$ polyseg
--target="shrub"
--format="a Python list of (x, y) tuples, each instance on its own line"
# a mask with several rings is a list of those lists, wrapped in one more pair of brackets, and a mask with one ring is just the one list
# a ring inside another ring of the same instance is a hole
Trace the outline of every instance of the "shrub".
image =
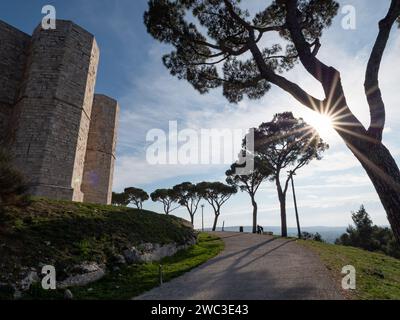
[(312, 233), (306, 232), (302, 232), (302, 239), (305, 240), (312, 240), (320, 242), (324, 242), (321, 235), (318, 232), (314, 234)]
[(394, 235), (391, 229), (386, 227), (381, 227), (374, 225), (363, 205), (362, 205), (358, 211), (352, 213), (352, 219), (355, 226), (350, 226), (347, 228), (347, 232), (336, 239), (335, 244), (358, 247), (370, 251), (382, 252), (393, 257), (400, 258), (400, 247), (394, 237)]
[(0, 149), (0, 206), (11, 205), (25, 205), (27, 202), (27, 196), (28, 186), (25, 182), (23, 176), (17, 170), (12, 167), (10, 156), (2, 149)]

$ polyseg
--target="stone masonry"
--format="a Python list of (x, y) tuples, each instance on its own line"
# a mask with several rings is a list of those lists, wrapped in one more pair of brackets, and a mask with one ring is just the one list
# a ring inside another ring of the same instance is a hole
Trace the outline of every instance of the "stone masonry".
[(86, 153), (84, 169), (83, 181), (81, 189), (84, 194), (84, 202), (94, 202), (111, 203), (112, 185), (108, 182), (113, 180), (113, 171), (115, 159), (116, 140), (115, 139), (117, 128), (117, 121), (119, 108), (117, 101), (103, 95), (95, 94), (92, 109), (92, 115)]
[(28, 180), (31, 187), (31, 194), (51, 198), (107, 204), (111, 202), (111, 191), (114, 166), (118, 109), (118, 102), (103, 95), (95, 95), (94, 91), (99, 57), (99, 51), (95, 38), (89, 33), (70, 21), (57, 20), (56, 30), (43, 30), (39, 25), (30, 36), (0, 21), (0, 144), (11, 152), (16, 168), (20, 170)]

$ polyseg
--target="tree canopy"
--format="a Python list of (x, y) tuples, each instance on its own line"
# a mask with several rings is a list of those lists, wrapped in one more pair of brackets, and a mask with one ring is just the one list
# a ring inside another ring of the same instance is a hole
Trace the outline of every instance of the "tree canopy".
[(199, 203), (201, 199), (198, 189), (197, 185), (193, 184), (189, 182), (184, 182), (173, 187), (176, 197), (177, 201), (180, 205), (185, 207), (188, 211), (189, 215), (190, 215), (191, 223), (194, 224), (194, 216), (197, 211)]
[[(172, 44), (176, 49), (163, 57), (164, 64), (170, 70), (171, 74), (181, 79), (186, 79), (197, 90), (201, 93), (205, 93), (214, 88), (222, 86), (224, 96), (231, 102), (239, 102), (245, 95), (251, 99), (257, 99), (263, 96), (271, 87), (271, 83), (282, 85), (294, 85), (278, 74), (292, 69), (299, 58), (289, 32), (289, 27), (286, 21), (285, 1), (275, 1), (251, 19), (248, 10), (240, 8), (239, 1), (221, 0), (212, 1), (184, 0), (173, 1), (163, 0), (151, 0), (149, 4), (149, 8), (144, 17), (145, 23), (149, 32), (159, 41)], [(307, 48), (316, 54), (319, 48), (319, 38), (324, 28), (330, 25), (339, 7), (335, 1), (320, 0), (316, 1), (300, 1), (296, 15), (304, 32), (304, 41), (307, 41)], [(278, 43), (259, 49), (257, 45), (264, 42), (260, 41), (272, 33), (277, 33), (288, 42), (284, 47)], [(253, 55), (250, 59), (243, 60), (238, 57), (250, 51)], [(196, 24), (185, 17), (189, 13), (196, 18)], [(263, 70), (259, 69), (259, 64), (262, 59)], [(200, 30), (205, 28), (206, 33)], [(221, 64), (221, 68), (216, 67)]]
[[(291, 112), (283, 112), (275, 115), (271, 122), (262, 123), (259, 127), (254, 130), (255, 140), (255, 154), (268, 164), (271, 171), (271, 180), (275, 180), (280, 203), (281, 215), (282, 235), (287, 237), (286, 214), (286, 196), (290, 179), (298, 170), (306, 165), (314, 159), (320, 160), (324, 151), (329, 147), (319, 136), (315, 129), (309, 125), (301, 118), (295, 118)], [(285, 177), (282, 183), (282, 173)]]
[(371, 219), (364, 206), (362, 205), (358, 211), (352, 213), (352, 219), (355, 226), (351, 225), (347, 228), (347, 232), (340, 236), (335, 242), (335, 244), (358, 247), (370, 251), (374, 251), (383, 252), (388, 255), (398, 258), (400, 258), (400, 245), (396, 242), (392, 231), (390, 228), (373, 225), (373, 221)]
[(130, 202), (128, 196), (125, 192), (117, 193), (118, 192), (113, 192), (112, 195), (112, 204), (116, 205), (117, 206), (128, 206)]
[(320, 137), (318, 133), (313, 127), (309, 125), (301, 118), (295, 118), (292, 112), (285, 112), (277, 114), (273, 117), (272, 121), (263, 123), (259, 127), (254, 130), (255, 136), (255, 151), (258, 156), (269, 164), (274, 178), (284, 169), (291, 168), (291, 171), (295, 172), (302, 167), (306, 165), (314, 159), (320, 160), (324, 151), (330, 147)]
[(214, 211), (215, 217), (212, 231), (215, 231), (217, 225), (218, 219), (221, 213), (221, 208), (224, 203), (226, 203), (233, 194), (237, 193), (237, 189), (235, 186), (231, 186), (224, 184), (220, 182), (202, 182), (197, 185), (198, 191), (202, 198), (204, 198), (212, 207)]
[(259, 158), (254, 158), (254, 169), (247, 174), (237, 174), (236, 171), (237, 168), (244, 167), (244, 164), (233, 163), (230, 168), (225, 173), (227, 177), (226, 181), (230, 186), (235, 186), (241, 190), (250, 194), (255, 195), (261, 183), (269, 177), (272, 173), (271, 168), (267, 162), (262, 160)]
[[(339, 4), (333, 0), (276, 0), (263, 8), (253, 16), (244, 7), (246, 3), (236, 0), (150, 0), (143, 18), (148, 31), (155, 39), (173, 46), (173, 51), (163, 57), (164, 64), (175, 77), (187, 80), (199, 93), (206, 93), (215, 88), (222, 87), (224, 96), (231, 102), (238, 102), (246, 96), (251, 99), (261, 98), (274, 85), (285, 91), (305, 106), (320, 113), (329, 115), (333, 120), (334, 128), (342, 138), (346, 145), (360, 162), (374, 185), (384, 207), (396, 238), (400, 243), (400, 214), (397, 207), (400, 202), (400, 171), (393, 156), (382, 142), (386, 111), (379, 83), (379, 73), (382, 60), (393, 25), (400, 20), (400, 0), (392, 0), (386, 14), (379, 23), (379, 28), (367, 63), (364, 82), (365, 94), (370, 114), (370, 125), (366, 128), (350, 109), (342, 84), (340, 71), (322, 61), (318, 56), (322, 43), (323, 30), (330, 26), (339, 9)], [(322, 98), (315, 97), (283, 74), (292, 69), (297, 62), (301, 63), (307, 73), (320, 83), (324, 93)]]
[(176, 192), (172, 189), (158, 189), (151, 193), (150, 196), (153, 202), (157, 202), (157, 201), (163, 204), (163, 208), (165, 213), (167, 215), (178, 208), (180, 206), (173, 206), (173, 204), (177, 202), (177, 196)]
[(254, 165), (253, 170), (245, 174), (238, 174), (236, 169), (240, 168), (245, 166), (245, 163), (241, 164), (235, 163), (231, 165), (230, 169), (226, 171), (226, 181), (229, 185), (234, 186), (238, 188), (243, 192), (245, 192), (249, 194), (253, 208), (253, 233), (257, 233), (257, 203), (255, 200), (255, 196), (258, 189), (262, 182), (268, 179), (272, 173), (269, 163), (263, 160), (258, 157), (253, 157)]
[(124, 192), (126, 195), (127, 199), (129, 203), (133, 203), (138, 209), (142, 209), (143, 207), (143, 202), (148, 200), (149, 198), (149, 194), (148, 196), (147, 192), (142, 189), (133, 187), (128, 187), (130, 188), (125, 188)]

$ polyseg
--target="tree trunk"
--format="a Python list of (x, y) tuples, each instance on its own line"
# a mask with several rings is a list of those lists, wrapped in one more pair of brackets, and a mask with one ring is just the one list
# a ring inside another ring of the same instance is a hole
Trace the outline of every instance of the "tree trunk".
[[(370, 178), (379, 196), (386, 213), (395, 237), (400, 245), (400, 171), (395, 161), (389, 151), (380, 141), (380, 132), (376, 133), (376, 129), (383, 130), (384, 126), (384, 116), (383, 103), (374, 97), (370, 99), (367, 92), (367, 99), (370, 105), (371, 119), (371, 126), (368, 132), (348, 107), (345, 95), (343, 90), (339, 72), (334, 68), (328, 66), (321, 62), (311, 50), (305, 38), (297, 18), (298, 12), (295, 0), (286, 4), (286, 23), (302, 64), (308, 72), (322, 84), (326, 98), (322, 101), (308, 94), (302, 88), (283, 77), (276, 74), (268, 67), (255, 41), (250, 44), (250, 49), (261, 75), (268, 81), (278, 86), (290, 94), (301, 103), (311, 109), (321, 113), (326, 113), (332, 116), (336, 130), (363, 166)], [(371, 66), (371, 71), (367, 70), (366, 91), (371, 92), (371, 86), (376, 91), (377, 80), (369, 77), (377, 77), (380, 59), (386, 44), (389, 29), (382, 30), (383, 25), (380, 25), (380, 42), (376, 44), (372, 56), (375, 61), (369, 62), (368, 70)], [(391, 13), (395, 13), (391, 23), (399, 16), (394, 8)], [(380, 110), (377, 109), (376, 103), (381, 103)], [(284, 223), (282, 215), (282, 232)], [(371, 142), (372, 138), (376, 141)]]
[(394, 159), (388, 149), (381, 142), (370, 142), (363, 140), (365, 141), (358, 141), (347, 145), (360, 162), (367, 173), (377, 192), (385, 211), (395, 237), (398, 243), (400, 243), (400, 171)]
[(190, 215), (191, 219), (191, 223), (194, 227), (194, 213), (193, 215), (191, 214)]
[[(377, 134), (370, 130), (366, 130), (360, 122), (349, 109), (342, 86), (340, 75), (341, 74), (331, 67), (326, 70), (321, 82), (324, 88), (326, 94), (330, 93), (330, 99), (326, 100), (325, 110), (334, 115), (335, 129), (342, 138), (348, 147), (359, 161), (367, 173), (376, 190), (378, 195), (385, 210), (394, 235), (398, 243), (400, 243), (400, 171), (394, 159), (389, 151), (381, 142)], [(369, 128), (373, 131), (374, 127)]]
[(284, 194), (283, 194), (279, 196), (280, 207), (281, 215), (281, 236), (283, 237), (287, 237), (287, 231), (286, 212), (286, 198)]
[(397, 242), (400, 243), (400, 172), (396, 163), (388, 149), (377, 139), (377, 135), (366, 130), (356, 117), (352, 114), (348, 106), (342, 86), (340, 75), (335, 69), (329, 68), (328, 73), (326, 74), (322, 83), (325, 91), (331, 93), (331, 103), (326, 105), (326, 109), (330, 114), (334, 114), (335, 129), (342, 138), (348, 147), (359, 161), (367, 173), (376, 190), (387, 215), (388, 219)]
[(281, 225), (281, 236), (283, 237), (287, 237), (287, 231), (286, 212), (286, 190), (285, 193), (282, 189), (280, 182), (279, 176), (280, 172), (277, 172), (277, 175), (275, 180), (277, 188), (279, 202), (280, 202)]
[(395, 161), (390, 152), (375, 135), (366, 130), (348, 108), (342, 87), (340, 79), (336, 83), (332, 101), (338, 101), (336, 110), (341, 110), (338, 114), (340, 120), (335, 124), (335, 129), (345, 142), (348, 147), (359, 161), (367, 173), (374, 186), (383, 206), (395, 237), (398, 243), (400, 243), (400, 171)]
[(215, 217), (213, 225), (212, 231), (216, 231), (217, 224), (219, 216), (219, 214), (215, 213)]
[(252, 197), (253, 214), (253, 228), (252, 232), (255, 233), (257, 233), (257, 204), (255, 200), (254, 201), (254, 197)]

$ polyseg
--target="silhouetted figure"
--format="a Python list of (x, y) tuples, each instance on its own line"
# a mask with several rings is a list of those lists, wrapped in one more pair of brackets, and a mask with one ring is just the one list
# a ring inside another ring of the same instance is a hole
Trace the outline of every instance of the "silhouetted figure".
[(262, 226), (257, 225), (257, 234), (263, 234), (264, 230)]

